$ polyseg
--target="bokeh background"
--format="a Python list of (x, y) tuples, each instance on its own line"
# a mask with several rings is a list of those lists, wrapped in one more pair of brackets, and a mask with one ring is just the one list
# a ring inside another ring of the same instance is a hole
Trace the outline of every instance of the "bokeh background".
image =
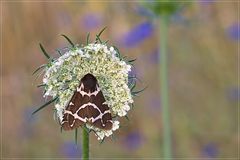
[[(2, 19), (1, 23), (2, 29), (2, 59), (1, 67), (3, 72), (1, 76), (2, 86), (2, 115), (1, 119), (2, 129), (2, 158), (62, 158), (67, 159), (81, 157), (81, 134), (79, 134), (79, 145), (76, 149), (74, 142), (74, 132), (66, 132), (60, 133), (60, 127), (53, 119), (53, 106), (48, 107), (31, 118), (31, 113), (38, 106), (43, 103), (42, 90), (36, 87), (41, 81), (41, 77), (36, 80), (32, 73), (38, 66), (47, 61), (41, 52), (38, 45), (40, 41), (51, 54), (57, 56), (55, 48), (62, 48), (68, 44), (59, 34), (66, 34), (76, 43), (86, 43), (87, 32), (91, 32), (91, 40), (104, 26), (108, 27), (102, 36), (103, 39), (109, 39), (111, 44), (118, 46), (122, 54), (132, 58), (137, 58), (135, 72), (140, 80), (137, 88), (148, 87), (141, 95), (135, 98), (135, 106), (129, 113), (130, 122), (122, 118), (122, 128), (116, 132), (114, 139), (109, 138), (101, 145), (95, 136), (91, 133), (90, 146), (90, 158), (128, 158), (145, 159), (162, 157), (162, 123), (158, 73), (159, 29), (158, 22), (137, 2), (90, 1), (82, 2), (31, 2), (5, 1), (1, 3), (2, 13)], [(197, 0), (172, 15), (169, 27), (168, 42), (169, 86), (173, 151), (173, 157), (178, 158), (221, 159), (237, 157), (239, 141), (238, 136), (238, 109), (239, 87), (237, 83), (238, 44), (239, 40), (238, 15), (239, 3), (235, 1), (201, 1)]]

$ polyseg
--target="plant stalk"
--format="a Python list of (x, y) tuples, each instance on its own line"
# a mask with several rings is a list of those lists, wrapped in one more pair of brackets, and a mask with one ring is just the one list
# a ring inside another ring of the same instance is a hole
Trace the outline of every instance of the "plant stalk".
[(160, 18), (159, 20), (160, 24), (160, 32), (159, 39), (160, 37), (159, 48), (160, 46), (159, 52), (160, 50), (159, 57), (159, 67), (160, 75), (159, 73), (160, 84), (161, 104), (162, 110), (161, 115), (162, 113), (163, 131), (163, 153), (164, 159), (166, 159), (171, 160), (172, 156), (171, 149), (171, 131), (170, 122), (169, 103), (168, 83), (168, 68), (167, 47), (168, 25), (168, 16), (163, 14)]
[(82, 133), (82, 159), (85, 160), (89, 160), (89, 133), (86, 128), (83, 128)]

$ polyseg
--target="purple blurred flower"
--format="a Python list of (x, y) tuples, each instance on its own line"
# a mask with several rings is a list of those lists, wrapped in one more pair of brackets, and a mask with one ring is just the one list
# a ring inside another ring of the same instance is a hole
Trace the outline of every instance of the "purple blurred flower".
[(36, 117), (37, 115), (32, 116), (32, 112), (35, 110), (32, 108), (25, 108), (23, 111), (22, 119), (23, 117), (22, 126), (23, 126), (21, 132), (20, 136), (21, 135), (23, 137), (31, 137), (33, 134), (33, 126), (36, 121)]
[(205, 144), (207, 145), (203, 146), (203, 150), (202, 151), (204, 156), (211, 158), (216, 158), (218, 154), (218, 150), (217, 145), (213, 143), (208, 143), (210, 144)]
[(240, 89), (238, 88), (233, 87), (227, 90), (227, 98), (232, 101), (236, 101), (237, 102), (239, 100), (240, 96)]
[(129, 48), (134, 47), (146, 39), (152, 36), (153, 34), (154, 28), (152, 23), (148, 22), (144, 22), (134, 27), (120, 40), (122, 42), (120, 42), (124, 47)]
[(230, 39), (231, 38), (233, 40), (239, 40), (240, 38), (240, 25), (239, 27), (238, 23), (235, 23), (233, 24), (229, 27), (227, 29), (227, 33)]
[(35, 110), (35, 109), (31, 107), (32, 108), (27, 107), (29, 108), (25, 108), (23, 111), (23, 116), (24, 122), (26, 122), (30, 124), (32, 124), (36, 122), (36, 116), (34, 115), (33, 117), (32, 114)]
[(83, 26), (86, 30), (90, 30), (98, 28), (100, 25), (101, 27), (102, 22), (102, 18), (97, 12), (96, 14), (90, 13), (92, 14), (88, 14), (83, 17), (82, 22)]
[(141, 132), (136, 131), (132, 131), (134, 132), (131, 132), (125, 137), (123, 143), (124, 141), (124, 147), (125, 145), (126, 149), (131, 150), (135, 150), (139, 148), (142, 144), (143, 142), (143, 138), (141, 134), (139, 133)]
[(60, 150), (64, 157), (70, 158), (74, 158), (81, 157), (81, 149), (80, 145), (76, 145), (74, 142), (66, 142), (61, 146)]

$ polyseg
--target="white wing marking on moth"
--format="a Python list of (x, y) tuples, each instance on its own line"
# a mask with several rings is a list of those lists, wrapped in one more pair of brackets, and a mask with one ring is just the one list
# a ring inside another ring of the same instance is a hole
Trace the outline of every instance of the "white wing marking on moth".
[(77, 87), (77, 92), (79, 92), (82, 96), (82, 97), (86, 95), (90, 97), (90, 96), (94, 95), (95, 96), (100, 92), (100, 88), (97, 86), (96, 85), (96, 90), (94, 92), (90, 92), (90, 90), (88, 93), (84, 91), (83, 92), (84, 87), (83, 82), (80, 87), (81, 88)]

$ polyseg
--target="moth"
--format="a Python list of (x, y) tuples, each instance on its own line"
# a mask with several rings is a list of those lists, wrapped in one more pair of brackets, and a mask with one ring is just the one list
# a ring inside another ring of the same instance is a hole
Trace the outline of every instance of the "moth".
[(105, 99), (102, 92), (99, 87), (97, 80), (92, 74), (88, 73), (80, 80), (80, 84), (79, 85), (75, 91), (64, 112), (63, 117), (61, 124), (64, 130), (71, 130), (79, 127), (87, 123), (92, 125), (98, 128), (106, 130), (111, 130), (113, 125), (111, 112), (110, 111), (108, 105), (104, 103)]

